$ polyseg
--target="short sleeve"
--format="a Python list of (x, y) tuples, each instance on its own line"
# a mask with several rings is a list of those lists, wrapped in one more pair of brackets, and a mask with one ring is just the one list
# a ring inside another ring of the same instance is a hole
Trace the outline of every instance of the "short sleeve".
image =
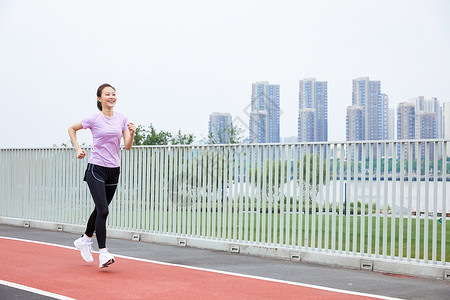
[(125, 116), (124, 115), (122, 127), (122, 132), (123, 132), (128, 129), (127, 125), (129, 122), (127, 117)]
[(88, 117), (82, 120), (81, 122), (83, 129), (92, 129), (92, 125), (93, 125), (95, 120), (97, 116), (98, 115), (94, 115), (89, 117)]

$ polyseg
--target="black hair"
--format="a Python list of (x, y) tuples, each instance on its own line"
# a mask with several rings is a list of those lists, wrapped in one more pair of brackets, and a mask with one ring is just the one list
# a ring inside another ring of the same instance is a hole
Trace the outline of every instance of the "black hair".
[[(107, 83), (100, 85), (97, 90), (97, 97), (100, 98), (102, 93), (103, 89), (107, 87), (111, 87), (115, 92), (115, 88), (111, 85)], [(102, 106), (101, 102), (97, 99), (97, 107), (101, 112), (102, 110)]]

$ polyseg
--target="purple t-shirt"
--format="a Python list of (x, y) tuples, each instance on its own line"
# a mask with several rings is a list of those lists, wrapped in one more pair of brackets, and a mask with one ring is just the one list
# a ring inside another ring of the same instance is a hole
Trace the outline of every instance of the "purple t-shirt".
[(111, 118), (108, 118), (101, 112), (82, 120), (81, 123), (84, 129), (90, 129), (93, 136), (93, 149), (90, 157), (88, 161), (89, 163), (97, 165), (111, 168), (120, 166), (120, 144), (123, 131), (127, 130), (128, 118), (124, 115), (115, 111)]

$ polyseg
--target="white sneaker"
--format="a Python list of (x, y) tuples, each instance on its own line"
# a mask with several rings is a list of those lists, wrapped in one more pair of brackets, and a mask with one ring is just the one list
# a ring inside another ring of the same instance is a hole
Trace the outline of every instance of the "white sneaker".
[(90, 263), (94, 261), (92, 254), (92, 242), (90, 242), (86, 243), (82, 241), (82, 238), (78, 238), (78, 239), (74, 241), (74, 246), (78, 249), (80, 250), (81, 254), (82, 257), (85, 261)]
[(99, 253), (99, 267), (102, 268), (107, 267), (115, 262), (115, 259), (113, 255), (111, 254), (106, 250)]

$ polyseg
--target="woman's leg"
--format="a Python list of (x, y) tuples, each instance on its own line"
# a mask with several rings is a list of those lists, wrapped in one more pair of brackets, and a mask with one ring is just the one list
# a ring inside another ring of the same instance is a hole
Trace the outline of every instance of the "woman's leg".
[[(95, 229), (98, 245), (100, 249), (105, 248), (106, 240), (106, 219), (109, 213), (108, 209), (108, 205), (112, 198), (110, 199), (107, 198), (107, 189), (104, 183), (94, 178), (90, 172), (87, 172), (86, 177), (87, 182), (92, 196), (95, 204), (95, 209), (92, 213), (88, 221), (86, 232), (85, 234), (91, 237)], [(108, 196), (110, 196), (111, 192), (108, 192)]]
[(117, 185), (106, 185), (106, 196), (108, 205), (108, 207), (111, 202), (114, 196), (115, 192), (117, 188)]
[(94, 207), (94, 211), (91, 214), (88, 220), (86, 228), (85, 235), (90, 238), (92, 237), (95, 230), (95, 223), (97, 212), (95, 208)]
[[(85, 234), (88, 237), (92, 237), (94, 233), (95, 229), (95, 224), (97, 215), (97, 211), (94, 207), (94, 211), (91, 214), (89, 220), (88, 220), (86, 229)], [(114, 196), (117, 186), (118, 185), (111, 185), (105, 187), (106, 197), (108, 205), (110, 204)]]

